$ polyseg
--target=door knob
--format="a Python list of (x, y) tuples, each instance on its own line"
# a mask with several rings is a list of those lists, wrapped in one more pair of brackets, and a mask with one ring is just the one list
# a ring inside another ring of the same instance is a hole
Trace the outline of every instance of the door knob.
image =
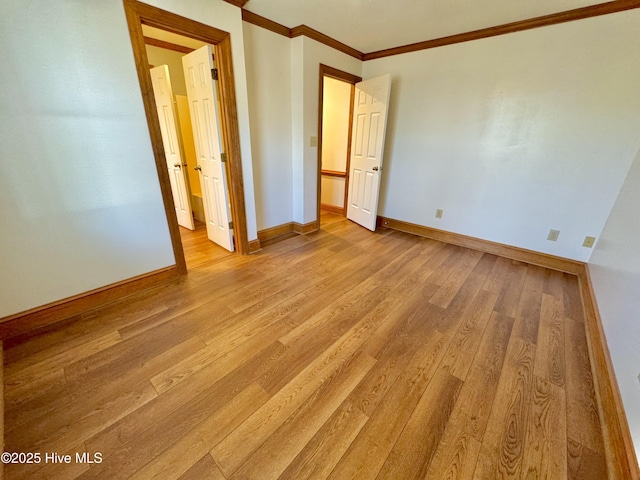
[(182, 164), (180, 163), (175, 163), (174, 166), (176, 168), (181, 168)]
[(374, 171), (378, 171), (379, 169), (379, 167), (377, 166), (375, 166), (371, 169)]
[(199, 171), (201, 171), (201, 167), (202, 166), (198, 165), (194, 167), (194, 170)]

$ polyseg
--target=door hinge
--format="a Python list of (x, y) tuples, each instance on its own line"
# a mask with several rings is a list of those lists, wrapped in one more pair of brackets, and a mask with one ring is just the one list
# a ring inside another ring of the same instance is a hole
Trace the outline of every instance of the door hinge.
[(233, 221), (230, 221), (228, 225), (228, 227), (231, 231), (234, 228)]
[(221, 157), (221, 162), (226, 163), (227, 161), (227, 154), (225, 153), (221, 153), (220, 159)]
[(216, 68), (212, 68), (211, 71), (212, 79), (216, 81), (218, 80), (218, 69)]

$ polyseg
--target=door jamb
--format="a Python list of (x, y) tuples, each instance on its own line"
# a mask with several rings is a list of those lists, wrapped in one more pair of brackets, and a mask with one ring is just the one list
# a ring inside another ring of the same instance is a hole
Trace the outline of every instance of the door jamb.
[(219, 75), (218, 85), (220, 102), (220, 120), (224, 150), (227, 154), (227, 170), (232, 219), (234, 223), (234, 235), (236, 250), (241, 254), (248, 254), (249, 250), (240, 146), (240, 141), (231, 50), (230, 34), (216, 28), (140, 2), (136, 0), (123, 0), (149, 130), (168, 224), (177, 268), (181, 274), (186, 274), (186, 262), (175, 211), (165, 159), (159, 123), (154, 101), (151, 79), (148, 69), (148, 62), (142, 29), (142, 24), (158, 28), (202, 41), (213, 46)]
[(343, 204), (344, 208), (344, 216), (346, 217), (348, 193), (350, 161), (353, 117), (353, 107), (355, 91), (355, 84), (362, 81), (361, 77), (349, 73), (323, 64), (319, 64), (319, 92), (318, 149), (317, 172), (317, 228), (320, 228), (321, 193), (322, 171), (322, 133), (324, 93), (324, 78), (327, 77), (336, 79), (351, 84), (351, 88), (347, 148), (346, 170), (344, 200)]

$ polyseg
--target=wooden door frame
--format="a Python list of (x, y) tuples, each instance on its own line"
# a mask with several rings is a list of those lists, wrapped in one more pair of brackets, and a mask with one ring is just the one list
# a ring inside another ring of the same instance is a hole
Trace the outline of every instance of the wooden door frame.
[(178, 271), (182, 274), (186, 273), (186, 263), (174, 206), (164, 153), (158, 116), (156, 110), (142, 27), (143, 24), (202, 41), (213, 46), (219, 76), (218, 85), (221, 115), (220, 122), (224, 150), (227, 155), (227, 171), (232, 220), (234, 224), (234, 237), (236, 249), (240, 254), (249, 254), (249, 249), (240, 145), (230, 34), (216, 28), (140, 2), (136, 0), (123, 0), (150, 136), (167, 220)]
[(324, 78), (327, 77), (339, 80), (347, 83), (351, 85), (350, 103), (347, 145), (347, 151), (344, 202), (343, 200), (344, 216), (346, 216), (348, 193), (352, 131), (353, 117), (353, 107), (355, 91), (355, 84), (362, 81), (361, 77), (349, 73), (320, 63), (319, 68), (319, 85), (318, 142), (317, 181), (317, 227), (320, 228), (321, 194), (322, 172), (322, 145), (323, 123), (324, 85)]

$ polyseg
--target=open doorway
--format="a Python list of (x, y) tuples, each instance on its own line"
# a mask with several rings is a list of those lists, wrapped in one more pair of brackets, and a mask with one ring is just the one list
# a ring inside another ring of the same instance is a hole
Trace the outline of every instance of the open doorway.
[(212, 46), (211, 51), (216, 57), (216, 87), (214, 93), (218, 97), (220, 121), (219, 127), (220, 149), (224, 156), (220, 155), (220, 161), (226, 163), (225, 178), (227, 180), (230, 215), (232, 220), (228, 225), (233, 231), (236, 252), (243, 254), (249, 253), (240, 149), (240, 140), (236, 108), (230, 37), (228, 33), (200, 23), (133, 0), (124, 0), (124, 3), (142, 95), (154, 152), (155, 160), (177, 267), (182, 274), (187, 270), (184, 249), (175, 209), (157, 108), (154, 99), (152, 81), (149, 68), (152, 64), (147, 55), (143, 25), (187, 37)]
[(355, 84), (361, 81), (361, 78), (343, 71), (320, 64), (318, 143), (318, 209), (317, 213), (318, 223), (320, 227), (327, 222), (346, 216), (349, 178), (350, 150), (351, 146)]
[(187, 92), (187, 84), (184, 73), (183, 58), (207, 44), (196, 40), (159, 29), (143, 25), (145, 44), (154, 90), (154, 95), (158, 113), (175, 209), (179, 227), (182, 245), (188, 270), (209, 262), (224, 258), (232, 253), (208, 238), (206, 214), (203, 199), (197, 152)]

